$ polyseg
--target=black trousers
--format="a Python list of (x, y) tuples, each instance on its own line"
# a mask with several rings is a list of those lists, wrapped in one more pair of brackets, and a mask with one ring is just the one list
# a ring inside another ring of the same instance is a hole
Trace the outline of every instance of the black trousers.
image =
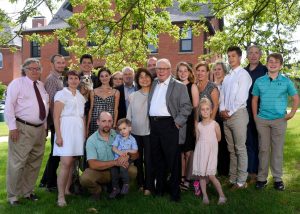
[(151, 132), (150, 134), (151, 150), (151, 154), (153, 166), (153, 171), (154, 175), (153, 178), (156, 178), (155, 194), (161, 195), (166, 191), (167, 178), (169, 176), (168, 185), (172, 200), (178, 200), (180, 197), (180, 186), (179, 188), (180, 180), (180, 151), (178, 142), (179, 136), (179, 131), (174, 122), (173, 118), (171, 117), (161, 119), (153, 117), (150, 117)]
[(141, 136), (132, 134), (135, 139), (136, 139), (138, 147), (139, 157), (134, 163), (137, 168), (137, 183), (139, 187), (142, 187), (147, 190), (152, 190), (154, 182), (152, 178), (151, 156), (151, 150), (150, 135)]
[(258, 133), (257, 131), (255, 122), (252, 116), (253, 115), (249, 113), (249, 122), (247, 128), (247, 138), (246, 143), (248, 159), (248, 173), (252, 173), (257, 174), (258, 170), (258, 162), (259, 164), (258, 155), (259, 151), (258, 146)]
[(227, 176), (228, 176), (229, 172), (230, 156), (230, 154), (227, 147), (227, 143), (225, 137), (223, 122), (219, 114), (217, 114), (216, 119), (220, 127), (221, 131), (221, 140), (218, 144), (218, 160), (217, 169), (218, 175)]
[(58, 156), (53, 156), (54, 141), (55, 129), (53, 124), (51, 127), (50, 125), (51, 137), (51, 152), (50, 152), (46, 167), (43, 174), (41, 181), (41, 184), (43, 184), (47, 186), (49, 188), (53, 187), (57, 187), (57, 174), (56, 172), (59, 165), (60, 159), (60, 157)]

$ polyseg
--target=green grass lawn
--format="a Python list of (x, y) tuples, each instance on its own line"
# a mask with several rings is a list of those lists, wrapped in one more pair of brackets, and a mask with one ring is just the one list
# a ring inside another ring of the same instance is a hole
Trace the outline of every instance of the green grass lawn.
[[(167, 196), (161, 198), (145, 197), (134, 188), (132, 188), (129, 195), (124, 198), (115, 200), (108, 200), (106, 192), (98, 203), (89, 200), (88, 196), (73, 196), (67, 197), (68, 206), (64, 208), (58, 208), (56, 205), (56, 194), (47, 192), (42, 189), (36, 188), (36, 192), (41, 199), (37, 202), (29, 202), (22, 199), (23, 205), (18, 207), (11, 207), (6, 203), (5, 175), (7, 156), (7, 143), (0, 143), (0, 214), (13, 213), (29, 213), (33, 214), (38, 213), (103, 213), (156, 213), (230, 213), (296, 213), (300, 213), (300, 117), (300, 113), (297, 114), (293, 120), (289, 121), (285, 146), (284, 151), (284, 179), (286, 186), (286, 190), (282, 192), (277, 191), (273, 189), (273, 182), (270, 177), (268, 187), (261, 191), (256, 190), (253, 185), (249, 186), (246, 190), (242, 190), (233, 192), (225, 185), (225, 179), (221, 180), (226, 195), (228, 199), (228, 204), (221, 206), (216, 205), (218, 197), (216, 191), (210, 187), (208, 191), (211, 202), (209, 206), (202, 205), (201, 199), (195, 197), (192, 192), (186, 192), (182, 193), (182, 199), (180, 203), (172, 203)], [(49, 143), (48, 141), (40, 177), (43, 172), (49, 153)]]
[(8, 131), (9, 133), (8, 128), (5, 122), (0, 122), (0, 137), (3, 136), (8, 136)]

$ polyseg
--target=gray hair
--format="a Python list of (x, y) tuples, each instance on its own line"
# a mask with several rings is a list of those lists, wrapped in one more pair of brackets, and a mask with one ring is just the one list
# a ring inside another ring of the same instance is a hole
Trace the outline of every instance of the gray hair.
[(156, 64), (157, 67), (159, 63), (163, 62), (169, 65), (170, 69), (171, 68), (171, 64), (169, 60), (165, 58), (161, 58), (163, 59), (159, 59)]
[(39, 60), (35, 58), (27, 58), (22, 65), (21, 70), (21, 72), (22, 76), (26, 76), (25, 71), (25, 70), (27, 67), (29, 65), (33, 63), (37, 63), (39, 67), (41, 70), (42, 72), (42, 69), (41, 64)]
[(134, 73), (134, 69), (128, 66), (127, 66), (122, 69), (122, 73), (126, 72), (128, 70), (132, 71), (132, 73)]
[(246, 51), (247, 53), (247, 57), (249, 53), (251, 48), (257, 48), (259, 51), (260, 55), (262, 55), (262, 51), (260, 47), (256, 45), (252, 45), (248, 46)]
[(226, 75), (228, 72), (228, 67), (226, 63), (222, 61), (217, 61), (213, 64), (212, 69), (213, 70), (214, 70), (216, 66), (217, 65), (221, 65), (224, 72)]

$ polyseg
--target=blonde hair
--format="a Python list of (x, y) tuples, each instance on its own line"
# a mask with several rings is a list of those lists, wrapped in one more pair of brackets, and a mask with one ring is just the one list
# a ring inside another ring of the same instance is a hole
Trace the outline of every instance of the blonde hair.
[(205, 98), (201, 98), (199, 102), (198, 111), (199, 114), (197, 114), (201, 116), (201, 107), (204, 105), (209, 105), (209, 106), (212, 111), (212, 103), (208, 98), (204, 97)]

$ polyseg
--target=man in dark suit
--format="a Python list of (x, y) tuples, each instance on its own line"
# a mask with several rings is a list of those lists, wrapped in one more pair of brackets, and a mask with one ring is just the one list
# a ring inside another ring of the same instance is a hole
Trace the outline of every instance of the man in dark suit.
[(248, 72), (252, 80), (252, 84), (249, 90), (249, 94), (247, 102), (247, 108), (249, 116), (249, 122), (247, 128), (247, 138), (246, 143), (248, 158), (248, 171), (250, 179), (250, 183), (256, 182), (256, 178), (258, 170), (258, 135), (255, 122), (253, 117), (251, 101), (252, 101), (252, 89), (255, 82), (258, 78), (263, 76), (268, 72), (267, 67), (263, 65), (260, 61), (261, 55), (262, 57), (262, 52), (260, 48), (256, 45), (252, 45), (247, 48), (247, 58), (250, 64), (245, 68)]
[(123, 76), (123, 80), (124, 84), (116, 88), (120, 93), (120, 97), (118, 111), (118, 120), (122, 118), (126, 118), (127, 111), (128, 105), (128, 98), (131, 93), (135, 91), (136, 91), (136, 89), (134, 85), (134, 71), (132, 67), (127, 66), (122, 69)]
[(168, 174), (170, 174), (169, 183), (170, 187), (171, 201), (180, 201), (180, 190), (179, 186), (180, 182), (180, 154), (178, 141), (179, 137), (179, 128), (185, 124), (188, 116), (192, 110), (192, 105), (189, 98), (186, 86), (175, 79), (171, 76), (171, 65), (168, 59), (161, 59), (157, 61), (156, 69), (157, 79), (153, 82), (149, 97), (149, 111), (151, 131), (150, 135), (151, 147), (151, 153), (153, 164), (153, 170), (156, 180), (155, 195), (163, 195)]

